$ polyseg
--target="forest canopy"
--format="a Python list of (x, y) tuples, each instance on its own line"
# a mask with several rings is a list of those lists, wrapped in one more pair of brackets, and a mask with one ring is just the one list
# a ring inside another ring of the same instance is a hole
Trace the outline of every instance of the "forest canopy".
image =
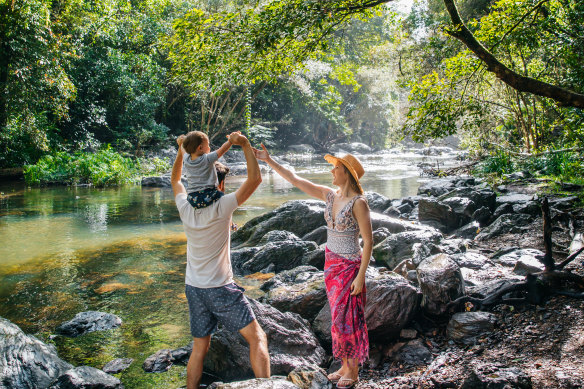
[(419, 0), (409, 3), (370, 0), (276, 0), (270, 1), (122, 0), (0, 0), (0, 130), (0, 168), (35, 163), (44, 155), (60, 152), (93, 152), (108, 146), (133, 158), (171, 144), (168, 139), (191, 130), (203, 130), (214, 140), (230, 130), (247, 129), (252, 138), (282, 149), (293, 143), (308, 143), (322, 149), (337, 141), (360, 141), (380, 149), (408, 136), (421, 143), (457, 134), (464, 147), (483, 152), (539, 152), (551, 149), (578, 149), (584, 144), (584, 115), (580, 103), (584, 89), (584, 3), (577, 0), (461, 0)]

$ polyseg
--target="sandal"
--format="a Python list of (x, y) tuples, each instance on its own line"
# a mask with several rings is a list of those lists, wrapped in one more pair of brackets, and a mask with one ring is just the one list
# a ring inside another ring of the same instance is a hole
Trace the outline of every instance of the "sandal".
[[(337, 389), (349, 389), (354, 387), (359, 381), (359, 379), (352, 380), (354, 379), (342, 377), (337, 383), (336, 386)], [(345, 383), (342, 385), (340, 385), (341, 382)]]
[(328, 375), (327, 376), (328, 380), (334, 384), (336, 384), (342, 377), (342, 375), (337, 371), (332, 373)]

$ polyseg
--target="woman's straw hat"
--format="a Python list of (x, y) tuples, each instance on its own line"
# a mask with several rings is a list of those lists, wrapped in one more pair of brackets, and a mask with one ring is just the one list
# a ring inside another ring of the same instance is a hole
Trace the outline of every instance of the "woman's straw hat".
[(349, 172), (354, 178), (361, 193), (363, 193), (363, 190), (359, 181), (359, 179), (363, 176), (365, 172), (363, 166), (357, 158), (351, 154), (347, 154), (343, 157), (336, 157), (328, 154), (323, 157), (326, 161), (336, 166), (337, 161), (341, 162), (345, 166)]

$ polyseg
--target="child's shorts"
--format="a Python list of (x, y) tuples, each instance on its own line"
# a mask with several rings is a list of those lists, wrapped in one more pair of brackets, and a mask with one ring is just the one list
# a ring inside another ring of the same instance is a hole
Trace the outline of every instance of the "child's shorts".
[(224, 193), (216, 188), (207, 188), (201, 191), (192, 192), (187, 195), (187, 200), (193, 207), (197, 209), (206, 207), (222, 197)]

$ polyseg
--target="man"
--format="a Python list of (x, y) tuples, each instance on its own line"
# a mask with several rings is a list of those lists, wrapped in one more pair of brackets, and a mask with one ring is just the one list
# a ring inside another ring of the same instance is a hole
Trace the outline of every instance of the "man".
[[(244, 183), (233, 193), (225, 195), (205, 208), (195, 209), (187, 200), (187, 193), (181, 181), (183, 164), (182, 139), (177, 139), (179, 149), (172, 170), (171, 181), (176, 203), (184, 228), (187, 239), (187, 253), (186, 284), (185, 291), (189, 306), (191, 332), (194, 338), (194, 345), (187, 367), (187, 389), (198, 389), (202, 375), (204, 359), (208, 351), (212, 334), (215, 330), (218, 322), (222, 323), (228, 330), (239, 331), (250, 346), (250, 359), (252, 368), (257, 379), (270, 377), (270, 366), (266, 335), (259, 325), (241, 288), (234, 283), (230, 257), (230, 230), (233, 211), (247, 200), (261, 183), (261, 176), (258, 164), (249, 141), (237, 131), (228, 136), (229, 142), (242, 147), (246, 159), (248, 175)], [(222, 179), (218, 188), (224, 191), (224, 183)]]

